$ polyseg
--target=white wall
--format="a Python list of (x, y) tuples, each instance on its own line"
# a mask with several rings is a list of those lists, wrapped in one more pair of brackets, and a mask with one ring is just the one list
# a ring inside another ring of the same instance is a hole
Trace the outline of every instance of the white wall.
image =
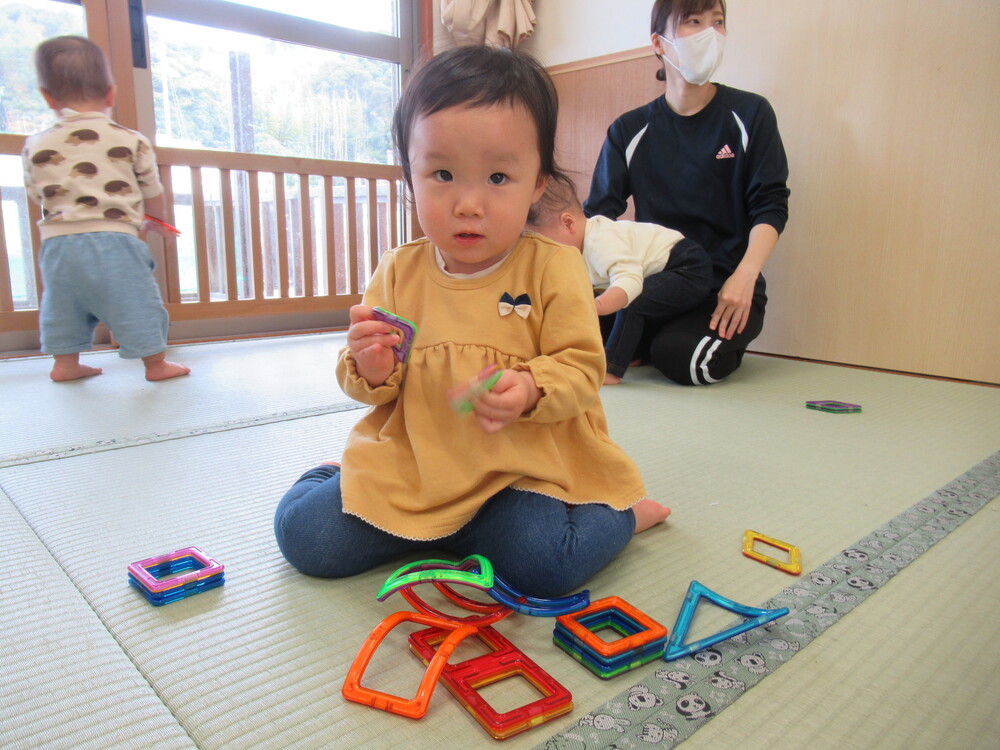
[(649, 25), (652, 0), (535, 0), (533, 5), (537, 21), (534, 33), (518, 48), (535, 55), (546, 67), (643, 47), (649, 44)]
[[(641, 47), (649, 44), (648, 29), (652, 0), (534, 0), (533, 7), (537, 21), (534, 33), (518, 47), (534, 55), (547, 67)], [(450, 36), (441, 23), (440, 0), (433, 0), (434, 28), (434, 50), (440, 50), (451, 46)]]

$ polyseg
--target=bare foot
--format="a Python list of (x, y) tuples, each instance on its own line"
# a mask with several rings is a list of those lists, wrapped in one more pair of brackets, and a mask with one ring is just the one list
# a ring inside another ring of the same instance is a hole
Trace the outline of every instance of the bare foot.
[(635, 359), (629, 363), (629, 367), (634, 367), (641, 366), (642, 364), (642, 360), (640, 359)]
[(159, 381), (186, 375), (190, 373), (190, 368), (182, 364), (171, 362), (164, 359), (154, 362), (146, 363), (146, 379), (149, 381)]
[(606, 374), (603, 383), (605, 385), (612, 385), (619, 384), (623, 378), (610, 374)]
[(634, 533), (637, 534), (658, 524), (663, 522), (671, 513), (671, 509), (661, 505), (652, 499), (644, 498), (632, 507), (635, 517), (636, 524)]
[(70, 381), (102, 374), (102, 368), (97, 368), (84, 365), (74, 362), (66, 363), (56, 362), (50, 372), (50, 379), (55, 382), (63, 382)]

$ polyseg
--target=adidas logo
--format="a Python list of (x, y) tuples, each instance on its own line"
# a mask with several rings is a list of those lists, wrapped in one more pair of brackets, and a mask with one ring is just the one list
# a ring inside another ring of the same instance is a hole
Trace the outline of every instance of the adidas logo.
[(727, 143), (716, 155), (716, 159), (722, 159), (735, 158), (735, 155)]

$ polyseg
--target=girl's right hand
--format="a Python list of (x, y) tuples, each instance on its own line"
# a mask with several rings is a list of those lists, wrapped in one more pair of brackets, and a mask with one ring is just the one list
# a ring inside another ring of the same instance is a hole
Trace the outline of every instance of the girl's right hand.
[(355, 305), (350, 308), (350, 326), (348, 330), (348, 347), (355, 361), (357, 372), (373, 388), (383, 385), (394, 370), (396, 361), (393, 347), (401, 343), (399, 336), (388, 323), (375, 319), (372, 308), (364, 305)]
[(530, 371), (519, 371), (507, 369), (503, 371), (501, 377), (490, 391), (483, 394), (474, 400), (474, 413), (479, 426), (488, 434), (493, 434), (532, 410), (540, 399), (542, 392), (538, 387)]

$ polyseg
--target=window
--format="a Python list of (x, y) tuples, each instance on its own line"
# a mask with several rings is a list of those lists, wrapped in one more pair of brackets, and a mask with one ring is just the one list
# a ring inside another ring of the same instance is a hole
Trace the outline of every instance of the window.
[[(38, 91), (33, 61), (33, 52), (38, 43), (53, 36), (68, 34), (86, 34), (82, 7), (78, 4), (53, 0), (0, 0), (0, 132), (28, 134), (45, 129), (53, 123), (53, 116)], [(6, 246), (12, 306), (16, 310), (37, 308), (38, 303), (30, 238), (30, 220), (20, 157), (16, 155), (0, 155), (0, 229), (4, 236), (0, 247)]]
[[(402, 29), (413, 29), (405, 17), (415, 5), (411, 0), (243, 0), (145, 0), (156, 147), (190, 148), (387, 165), (393, 163), (390, 119), (399, 94), (403, 67), (412, 58), (412, 46)], [(212, 300), (233, 294), (224, 274), (223, 210), (227, 200), (233, 207), (237, 299), (253, 298), (255, 281), (262, 281), (264, 298), (347, 292), (348, 201), (353, 200), (359, 247), (377, 246), (379, 254), (388, 248), (389, 221), (402, 225), (402, 204), (395, 204), (396, 218), (389, 217), (392, 186), (386, 181), (359, 182), (353, 194), (339, 177), (326, 186), (321, 177), (284, 174), (279, 182), (263, 175), (253, 190), (245, 173), (233, 172), (228, 178), (206, 167), (195, 180), (184, 170), (173, 169), (172, 185), (176, 224), (183, 232), (176, 242), (181, 299), (192, 302), (203, 295), (197, 280), (195, 193), (202, 201)], [(342, 249), (335, 280), (327, 278), (327, 256), (318, 253), (308, 283), (305, 234), (313, 247), (322, 247), (330, 235)], [(259, 210), (263, 261), (259, 280), (255, 280), (250, 250), (254, 238), (249, 216)], [(358, 252), (357, 259), (364, 280), (371, 271), (371, 253)], [(303, 210), (314, 219), (311, 228), (300, 225)], [(327, 193), (333, 209), (331, 215), (322, 212)], [(282, 282), (280, 264), (287, 261), (287, 282)]]
[(69, 34), (86, 35), (83, 11), (79, 3), (62, 2), (57, 0), (0, 0), (0, 132), (28, 134), (44, 129), (53, 123), (53, 116), (38, 91), (33, 61), (34, 48), (41, 42), (51, 37)]
[(399, 66), (387, 62), (162, 19), (149, 19), (157, 145), (215, 149), (373, 163), (391, 163), (390, 121), (398, 87)]
[[(360, 294), (381, 253), (405, 238), (410, 224), (391, 148), (391, 118), (405, 70), (414, 59), (417, 11), (421, 0), (53, 0), (0, 0), (0, 314), (38, 309), (31, 223), (39, 214), (26, 198), (19, 155), (23, 135), (47, 128), (54, 118), (36, 89), (32, 52), (42, 40), (66, 33), (90, 36), (106, 48), (118, 86), (115, 119), (152, 137), (181, 236), (172, 242), (157, 270), (168, 303), (223, 303), (222, 319), (248, 307), (263, 318), (259, 305), (238, 307), (244, 301), (278, 300), (265, 314), (292, 316), (330, 307), (328, 297)], [(189, 321), (213, 320), (216, 313), (192, 306)], [(30, 324), (31, 316), (19, 315), (17, 325)], [(320, 297), (313, 305), (293, 298)]]
[(325, 0), (321, 3), (314, 0), (224, 0), (234, 5), (274, 11), (322, 23), (336, 25), (353, 29), (392, 35), (398, 35), (398, 16), (395, 0)]
[[(396, 0), (315, 3), (290, 0), (256, 0), (252, 3), (223, 0), (203, 0), (195, 6), (175, 0), (149, 0), (147, 21), (157, 141), (161, 145), (385, 164), (392, 162), (390, 128), (392, 110), (399, 91), (402, 56)], [(327, 25), (330, 20), (344, 25)], [(281, 14), (269, 9), (281, 7)]]

